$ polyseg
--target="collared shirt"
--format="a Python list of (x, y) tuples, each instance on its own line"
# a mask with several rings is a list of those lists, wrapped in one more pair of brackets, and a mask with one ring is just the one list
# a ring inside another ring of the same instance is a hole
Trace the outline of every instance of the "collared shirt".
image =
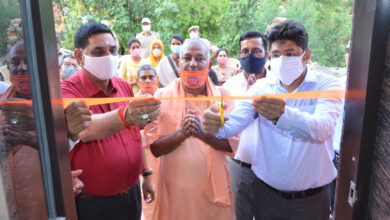
[(160, 39), (160, 35), (158, 33), (151, 31), (149, 35), (144, 34), (144, 32), (138, 33), (136, 36), (137, 39), (141, 42), (141, 46), (142, 50), (141, 57), (146, 59), (147, 58), (150, 56), (150, 45), (152, 41), (156, 39)]
[[(340, 153), (341, 137), (343, 129), (344, 114), (344, 110), (343, 108), (340, 116), (339, 116), (336, 127), (335, 126), (334, 137), (334, 142), (333, 140), (334, 145), (334, 149), (339, 155)], [(340, 78), (339, 79), (344, 88), (346, 88), (346, 84), (347, 76), (344, 76)], [(343, 107), (344, 105), (345, 99), (343, 99)]]
[[(245, 163), (252, 164), (253, 158), (255, 154), (256, 147), (257, 141), (257, 135), (252, 135), (258, 133), (258, 127), (256, 124), (257, 118), (255, 121), (251, 123), (241, 132), (240, 137), (239, 145), (237, 150), (234, 156), (235, 159), (245, 162)], [(248, 81), (244, 73), (245, 72), (241, 72), (229, 79), (221, 86), (231, 92), (235, 96), (244, 96), (247, 92)], [(235, 100), (235, 106), (237, 107), (242, 100)]]
[[(247, 163), (252, 164), (253, 158), (255, 154), (256, 146), (258, 139), (258, 135), (252, 135), (258, 133), (258, 127), (256, 123), (258, 123), (258, 119), (256, 119), (251, 123), (241, 132), (239, 145), (236, 153), (234, 157), (236, 159)], [(222, 87), (226, 89), (230, 92), (235, 96), (244, 96), (247, 92), (248, 82), (244, 72), (240, 72), (225, 82)], [(271, 71), (267, 71), (266, 76), (268, 80), (275, 80), (275, 76)], [(235, 102), (235, 106), (239, 106), (241, 100), (236, 99)]]
[[(226, 115), (229, 119), (216, 135), (219, 137), (230, 137), (238, 134), (258, 116), (258, 140), (254, 159), (252, 165), (252, 169), (258, 178), (277, 189), (287, 191), (298, 191), (323, 186), (331, 182), (336, 177), (337, 172), (332, 162), (334, 156), (333, 141), (333, 134), (335, 125), (341, 111), (342, 103), (341, 99), (287, 99), (286, 104), (285, 111), (279, 119), (276, 126), (270, 121), (256, 113), (252, 105), (252, 100), (244, 101), (231, 113)], [(294, 92), (341, 89), (342, 87), (339, 81), (330, 76), (308, 71), (302, 83)], [(267, 94), (289, 93), (280, 83), (280, 77), (275, 80), (270, 82), (265, 79), (258, 80), (250, 89), (247, 94), (248, 96)]]
[[(140, 132), (138, 128), (124, 129), (109, 137), (99, 140), (87, 142), (80, 141), (71, 151), (70, 156), (72, 170), (83, 169), (83, 174), (79, 177), (85, 186), (83, 192), (89, 194), (100, 196), (107, 196), (117, 194), (135, 185), (143, 169), (143, 164)], [(92, 98), (115, 97), (132, 97), (133, 93), (129, 84), (123, 80), (117, 77), (113, 77), (110, 81), (110, 95), (108, 96), (99, 88), (80, 70), (68, 79), (61, 82), (62, 87), (63, 97), (68, 98)], [(90, 106), (93, 114), (104, 113), (115, 110), (123, 105), (127, 105), (128, 102), (120, 102), (116, 103)]]

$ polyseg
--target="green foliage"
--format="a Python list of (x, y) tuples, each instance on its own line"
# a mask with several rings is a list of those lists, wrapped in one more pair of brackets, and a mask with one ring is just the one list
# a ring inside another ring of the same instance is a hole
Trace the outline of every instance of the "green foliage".
[(56, 0), (59, 4), (64, 12), (64, 26), (59, 26), (61, 38), (61, 46), (68, 49), (73, 49), (73, 38), (76, 31), (80, 26), (85, 24), (91, 20), (99, 22), (106, 20), (110, 22), (110, 27), (117, 36), (121, 47), (121, 52), (124, 53), (126, 48), (126, 44), (128, 39), (135, 36), (138, 31), (139, 33), (141, 28), (140, 25), (142, 16), (152, 16), (152, 12), (156, 6), (156, 1), (150, 0), (136, 1), (138, 0)]
[[(121, 47), (121, 54), (126, 53), (126, 41), (141, 31), (141, 19), (148, 16), (152, 21), (152, 29), (160, 34), (164, 44), (168, 46), (171, 35), (176, 33), (181, 34), (184, 38), (188, 38), (187, 29), (193, 25), (199, 25), (201, 29), (201, 36), (208, 39), (219, 47), (227, 48), (233, 57), (237, 57), (239, 49), (238, 39), (242, 33), (249, 30), (265, 31), (275, 17), (284, 17), (297, 20), (305, 26), (309, 34), (309, 46), (312, 50), (312, 60), (326, 66), (343, 66), (344, 48), (350, 38), (353, 0), (227, 0), (221, 0), (217, 1), (207, 0), (114, 0), (57, 0), (63, 8), (69, 8), (62, 33), (63, 38), (61, 42), (63, 47), (73, 50), (73, 36), (76, 30), (88, 17), (99, 22), (104, 19), (111, 21), (111, 28), (118, 36)], [(171, 51), (165, 51), (167, 55)]]
[[(305, 0), (295, 1), (291, 0), (291, 7), (286, 8), (285, 16), (296, 20), (304, 25), (309, 35), (309, 46), (312, 50), (313, 55), (312, 60), (326, 66), (345, 66), (344, 62), (345, 48), (350, 38), (352, 18), (352, 5), (349, 4), (342, 0), (322, 1), (313, 2), (312, 0)], [(305, 10), (300, 10), (301, 8), (305, 8)]]
[(0, 57), (6, 54), (7, 52), (7, 45), (13, 42), (9, 42), (7, 36), (7, 30), (10, 26), (10, 22), (11, 20), (16, 18), (20, 18), (20, 11), (18, 5), (18, 1), (8, 0), (0, 0), (0, 8), (2, 8), (2, 10), (0, 13)]

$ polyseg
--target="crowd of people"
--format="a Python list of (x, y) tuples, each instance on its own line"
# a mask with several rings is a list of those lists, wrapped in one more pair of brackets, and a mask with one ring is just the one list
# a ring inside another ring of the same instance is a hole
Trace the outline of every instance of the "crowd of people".
[[(195, 97), (253, 96), (344, 88), (342, 82), (328, 75), (313, 71), (309, 66), (311, 51), (308, 47), (309, 37), (304, 27), (296, 21), (287, 19), (271, 26), (267, 33), (251, 30), (242, 33), (240, 38), (238, 59), (230, 58), (228, 50), (219, 48), (208, 40), (200, 37), (200, 26), (193, 26), (188, 29), (188, 40), (177, 34), (172, 35), (169, 43), (170, 55), (157, 33), (152, 31), (151, 19), (142, 18), (142, 32), (127, 41), (127, 55), (119, 57), (117, 38), (106, 24), (92, 22), (82, 26), (75, 33), (73, 54), (62, 56), (59, 63), (62, 92), (63, 98), (90, 98), (145, 97), (141, 99), (89, 106), (85, 103), (74, 101), (64, 110), (68, 133), (70, 162), (73, 180), (73, 185), (78, 219), (143, 219), (164, 220), (235, 219), (239, 220), (260, 219), (328, 219), (331, 211), (332, 188), (338, 171), (333, 162), (335, 155), (333, 136), (337, 136), (341, 131), (335, 128), (340, 122), (343, 106), (342, 99), (287, 99), (264, 97), (253, 100), (190, 100)], [(17, 175), (36, 175), (31, 170), (39, 170), (38, 146), (34, 134), (34, 125), (28, 129), (7, 125), (11, 112), (23, 111), (27, 118), (32, 111), (31, 106), (18, 109), (11, 105), (1, 105), (0, 118), (3, 123), (2, 135), (6, 141), (6, 155), (2, 160), (2, 176), (6, 169), (14, 169), (8, 177), (13, 184), (6, 189), (10, 213), (19, 216), (42, 216), (44, 193), (36, 190), (43, 182), (25, 184)], [(19, 42), (8, 53), (11, 86), (0, 92), (0, 100), (4, 101), (16, 98), (31, 99), (27, 64), (24, 42)], [(32, 193), (21, 198), (11, 193), (17, 189), (11, 187), (30, 188)], [(22, 140), (12, 140), (14, 132), (30, 134)]]

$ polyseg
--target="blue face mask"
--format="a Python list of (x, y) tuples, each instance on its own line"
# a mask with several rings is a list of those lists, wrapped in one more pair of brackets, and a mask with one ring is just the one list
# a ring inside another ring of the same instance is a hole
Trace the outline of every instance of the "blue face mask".
[(176, 54), (180, 54), (181, 46), (183, 45), (172, 45), (170, 46), (171, 48), (172, 53)]
[(71, 65), (72, 66), (64, 66), (62, 69), (62, 73), (64, 76), (66, 80), (68, 78), (78, 71), (75, 67)]
[(258, 73), (264, 67), (266, 60), (266, 58), (265, 57), (261, 58), (258, 58), (253, 55), (251, 54), (253, 53), (250, 53), (244, 57), (240, 58), (240, 63), (243, 70), (248, 73)]

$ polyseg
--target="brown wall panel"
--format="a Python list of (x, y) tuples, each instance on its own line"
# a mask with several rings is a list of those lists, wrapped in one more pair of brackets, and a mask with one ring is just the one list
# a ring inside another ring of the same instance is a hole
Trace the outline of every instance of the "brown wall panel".
[(390, 219), (390, 146), (390, 33), (388, 36), (386, 58), (385, 64), (386, 64), (383, 77), (382, 94), (380, 102), (377, 126), (376, 141), (373, 157), (369, 191), (369, 195), (367, 215), (367, 219)]

